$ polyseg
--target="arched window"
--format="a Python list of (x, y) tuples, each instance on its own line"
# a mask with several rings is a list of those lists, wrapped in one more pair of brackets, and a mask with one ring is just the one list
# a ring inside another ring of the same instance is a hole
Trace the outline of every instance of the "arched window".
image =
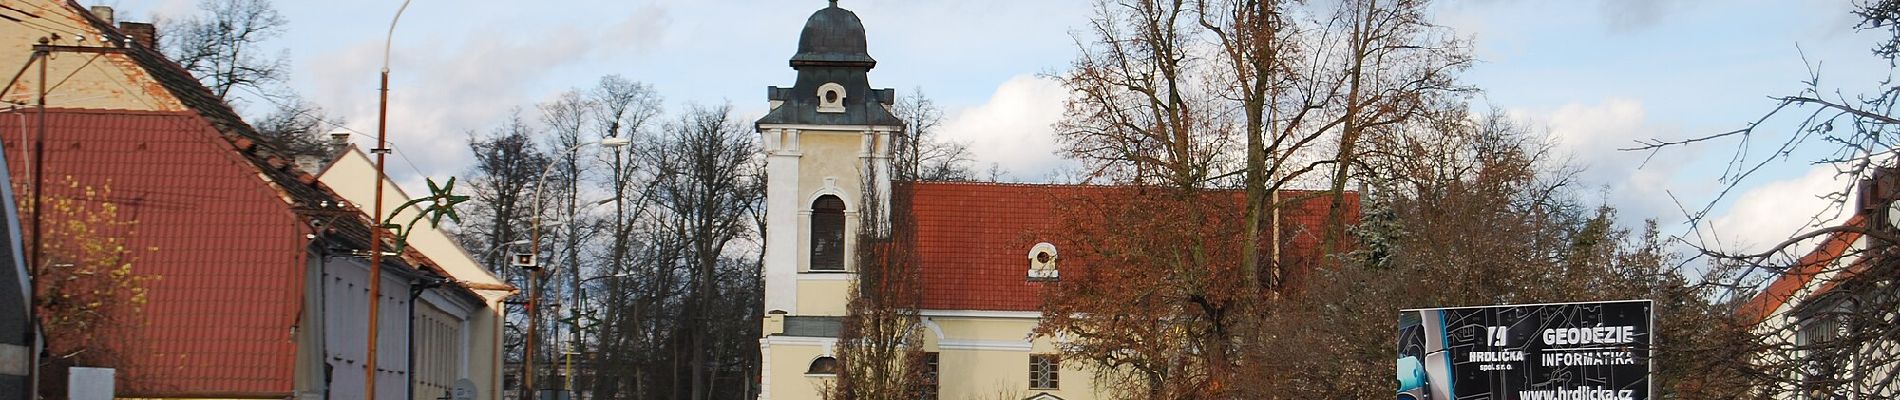
[(844, 271), (845, 219), (845, 204), (839, 197), (826, 195), (819, 198), (812, 204), (810, 245), (811, 243), (810, 269), (816, 271)]
[(836, 359), (829, 356), (822, 356), (813, 360), (806, 371), (806, 375), (827, 376), (832, 375), (836, 375), (839, 367)]

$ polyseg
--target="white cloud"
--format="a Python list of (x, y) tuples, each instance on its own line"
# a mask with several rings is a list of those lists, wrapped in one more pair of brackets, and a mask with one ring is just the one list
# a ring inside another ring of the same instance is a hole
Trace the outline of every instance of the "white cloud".
[(1074, 163), (1055, 154), (1058, 147), (1052, 125), (1061, 119), (1068, 92), (1058, 81), (1031, 75), (1019, 75), (1001, 84), (984, 104), (958, 110), (952, 110), (940, 133), (942, 138), (969, 144), (982, 169), (993, 163), (1007, 170), (1018, 180), (1042, 180), (1052, 173)]
[(1703, 185), (1696, 182), (1676, 179), (1700, 152), (1693, 148), (1672, 148), (1652, 159), (1647, 152), (1621, 151), (1642, 139), (1675, 137), (1680, 130), (1651, 121), (1643, 104), (1636, 100), (1612, 98), (1594, 104), (1572, 103), (1553, 110), (1510, 110), (1509, 115), (1547, 129), (1560, 158), (1581, 169), (1579, 185), (1586, 189), (1607, 188), (1603, 200), (1618, 208), (1625, 223), (1634, 223), (1652, 217), (1666, 222), (1680, 220), (1681, 212), (1672, 199), (1670, 191)]
[(1610, 29), (1617, 32), (1632, 32), (1656, 26), (1688, 3), (1684, 0), (1603, 0), (1599, 5), (1602, 16)]
[[(1580, 175), (1583, 186), (1608, 188), (1603, 200), (1618, 208), (1626, 226), (1647, 218), (1658, 218), (1666, 227), (1683, 220), (1686, 207), (1690, 213), (1704, 208), (1721, 189), (1708, 167), (1726, 160), (1700, 160), (1711, 145), (1719, 155), (1726, 147), (1708, 144), (1672, 147), (1657, 153), (1622, 151), (1642, 139), (1686, 137), (1685, 130), (1651, 120), (1645, 105), (1635, 100), (1612, 98), (1593, 104), (1574, 103), (1548, 111), (1513, 110), (1512, 116), (1545, 126), (1558, 150), (1574, 165), (1585, 168)], [(1845, 190), (1852, 178), (1837, 176), (1834, 165), (1811, 166), (1804, 175), (1778, 181), (1748, 184), (1729, 200), (1721, 203), (1700, 232), (1685, 232), (1692, 242), (1718, 250), (1756, 252), (1805, 230), (1838, 224), (1852, 214), (1835, 212), (1824, 195)]]
[[(1841, 211), (1831, 207), (1831, 201), (1822, 197), (1827, 194), (1840, 192), (1850, 188), (1851, 177), (1839, 175), (1833, 165), (1818, 165), (1812, 167), (1801, 177), (1761, 184), (1741, 194), (1725, 212), (1711, 220), (1711, 230), (1714, 237), (1704, 238), (1709, 246), (1732, 251), (1760, 252), (1797, 234), (1814, 228), (1838, 225), (1851, 216), (1851, 211)], [(1812, 246), (1796, 246), (1787, 250), (1798, 254)]]
[[(484, 131), (504, 120), (513, 107), (524, 107), (524, 113), (532, 113), (532, 100), (549, 97), (540, 84), (559, 75), (560, 68), (612, 57), (645, 54), (663, 40), (668, 20), (666, 10), (656, 6), (643, 6), (614, 23), (591, 26), (563, 26), (526, 37), (506, 24), (474, 24), (465, 32), (439, 32), (426, 39), (398, 42), (392, 56), (388, 125), (389, 139), (399, 151), (397, 159), (391, 159), (390, 175), (408, 181), (415, 174), (440, 177), (458, 174), (472, 161), (465, 145), (468, 131)], [(377, 118), (376, 78), (382, 59), (381, 38), (302, 61), (316, 87), (310, 96), (347, 121), (351, 129), (373, 135)], [(358, 146), (372, 147), (374, 137), (357, 136)]]

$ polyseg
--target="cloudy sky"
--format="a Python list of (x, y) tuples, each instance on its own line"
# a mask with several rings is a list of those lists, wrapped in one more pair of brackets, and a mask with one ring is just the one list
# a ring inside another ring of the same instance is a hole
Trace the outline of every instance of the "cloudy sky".
[[(1866, 54), (1877, 35), (1855, 31), (1847, 2), (1835, 0), (1620, 0), (1564, 1), (1442, 0), (1432, 10), (1437, 21), (1474, 40), (1478, 63), (1463, 78), (1486, 91), (1477, 100), (1548, 131), (1559, 151), (1583, 169), (1587, 195), (1620, 208), (1627, 223), (1660, 217), (1666, 233), (1685, 233), (1677, 203), (1696, 209), (1718, 196), (1721, 171), (1736, 145), (1730, 142), (1650, 154), (1616, 151), (1638, 139), (1695, 137), (1738, 128), (1774, 107), (1767, 95), (1793, 93), (1818, 65), (1825, 83), (1857, 90), (1884, 76), (1889, 68)], [(471, 157), (464, 146), (469, 131), (487, 129), (518, 108), (612, 73), (653, 84), (672, 106), (731, 103), (749, 117), (765, 111), (764, 86), (791, 84), (795, 73), (786, 65), (806, 16), (825, 5), (822, 0), (564, 1), (415, 0), (397, 28), (392, 52), (391, 135), (400, 156), (391, 171), (399, 177), (446, 176), (462, 173)], [(1038, 181), (1067, 162), (1054, 155), (1049, 125), (1060, 115), (1063, 89), (1040, 74), (1062, 70), (1075, 52), (1071, 31), (1086, 22), (1087, 0), (846, 0), (841, 4), (863, 17), (877, 66), (872, 84), (907, 91), (920, 87), (948, 111), (945, 136), (970, 143), (980, 161), (1009, 170), (1013, 180)], [(397, 0), (278, 1), (291, 26), (272, 46), (289, 49), (295, 89), (348, 120), (353, 130), (374, 132), (377, 75), (385, 32)], [(1743, 183), (1720, 204), (1715, 221), (1730, 246), (1752, 247), (1773, 243), (1808, 221), (1821, 204), (1813, 195), (1840, 188), (1828, 168), (1808, 165), (1813, 156), (1798, 154)], [(100, 0), (84, 2), (117, 6), (125, 19), (193, 13), (193, 0)]]

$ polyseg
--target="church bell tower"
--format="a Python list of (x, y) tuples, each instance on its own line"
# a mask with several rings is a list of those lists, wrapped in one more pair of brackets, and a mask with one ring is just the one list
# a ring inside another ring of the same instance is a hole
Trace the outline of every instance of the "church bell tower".
[(772, 109), (756, 123), (766, 157), (767, 174), (765, 252), (765, 310), (772, 316), (843, 316), (850, 278), (855, 270), (852, 255), (863, 223), (874, 223), (872, 233), (882, 235), (887, 229), (891, 185), (890, 136), (905, 129), (903, 122), (891, 113), (896, 91), (871, 87), (867, 75), (877, 62), (868, 54), (864, 26), (855, 13), (838, 7), (836, 0), (810, 16), (799, 38), (797, 52), (790, 60), (790, 67), (797, 71), (796, 82), (790, 87), (769, 87), (766, 93)]

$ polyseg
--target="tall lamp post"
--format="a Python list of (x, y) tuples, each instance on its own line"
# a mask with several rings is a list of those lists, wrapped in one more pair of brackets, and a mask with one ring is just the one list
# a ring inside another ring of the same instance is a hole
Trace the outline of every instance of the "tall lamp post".
[(364, 399), (374, 400), (376, 395), (377, 367), (377, 347), (379, 339), (381, 268), (382, 257), (381, 242), (383, 238), (383, 183), (386, 178), (385, 167), (386, 156), (388, 152), (386, 135), (389, 76), (389, 57), (395, 26), (411, 0), (404, 0), (391, 21), (386, 37), (383, 65), (380, 71), (379, 103), (377, 135), (377, 145), (372, 151), (376, 156), (376, 178), (372, 182), (375, 186), (369, 248), (370, 257), (368, 320), (368, 337), (366, 346)]
[[(542, 198), (547, 177), (558, 163), (550, 162), (539, 175), (535, 188), (534, 205), (530, 239), (530, 252), (525, 263), (519, 263), (528, 273), (530, 290), (527, 308), (529, 316), (529, 330), (524, 345), (524, 386), (531, 399), (538, 394), (535, 371), (536, 353), (535, 345), (539, 334), (539, 319), (538, 308), (541, 291), (540, 285), (545, 271), (537, 260), (541, 252), (541, 238)], [(617, 149), (631, 144), (631, 139), (620, 137), (607, 137), (598, 142), (584, 142), (571, 147), (554, 154), (563, 155), (575, 152), (584, 147), (597, 144), (612, 149)]]

